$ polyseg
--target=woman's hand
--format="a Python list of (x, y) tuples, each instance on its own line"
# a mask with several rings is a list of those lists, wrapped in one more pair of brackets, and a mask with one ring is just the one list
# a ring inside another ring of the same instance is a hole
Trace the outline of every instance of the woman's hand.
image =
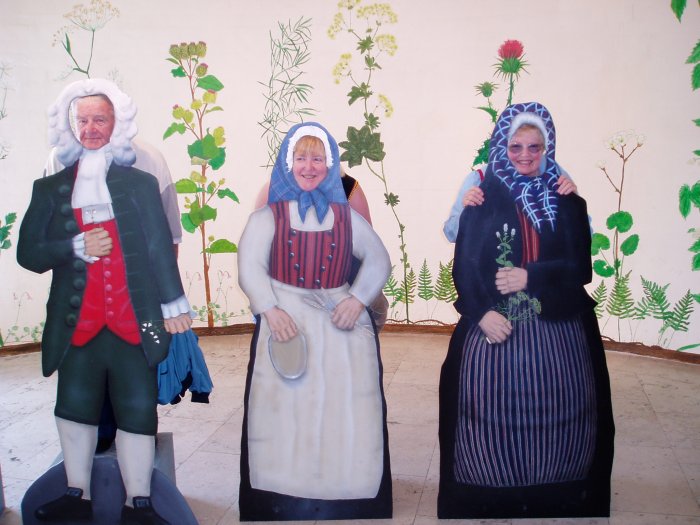
[(512, 331), (512, 325), (503, 315), (493, 310), (489, 310), (482, 318), (479, 323), (479, 326), (489, 343), (502, 343), (509, 337)]
[(262, 313), (265, 318), (270, 328), (272, 335), (274, 341), (283, 342), (290, 340), (297, 334), (298, 330), (292, 318), (283, 310), (277, 307), (274, 307)]
[(567, 195), (573, 193), (577, 193), (577, 187), (575, 183), (569, 178), (561, 174), (557, 182), (558, 187), (556, 192), (561, 195)]
[(462, 202), (464, 207), (471, 206), (478, 206), (484, 203), (484, 195), (483, 190), (476, 186), (469, 189), (465, 194)]
[(365, 307), (358, 299), (351, 295), (337, 304), (331, 315), (331, 322), (338, 328), (344, 330), (352, 330), (355, 324)]
[(520, 291), (525, 290), (527, 286), (527, 272), (525, 269), (517, 267), (505, 267), (499, 269), (496, 274), (495, 284), (499, 292), (504, 295)]

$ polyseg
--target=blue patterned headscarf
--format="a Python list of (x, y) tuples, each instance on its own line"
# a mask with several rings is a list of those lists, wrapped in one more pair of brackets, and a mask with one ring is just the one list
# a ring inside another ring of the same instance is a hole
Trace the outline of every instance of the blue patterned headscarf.
[[(322, 125), (314, 122), (306, 122), (294, 126), (290, 129), (282, 143), (271, 176), (268, 204), (280, 201), (297, 200), (299, 213), (303, 222), (309, 208), (314, 206), (319, 221), (323, 221), (331, 202), (343, 203), (347, 204), (347, 199), (341, 182), (339, 153), (338, 146), (335, 140)], [(311, 135), (321, 139), (324, 145), (328, 171), (327, 175), (317, 188), (309, 192), (301, 189), (298, 185), (292, 172), (294, 146), (300, 138)]]
[[(556, 222), (558, 206), (557, 182), (561, 171), (555, 160), (555, 128), (550, 114), (544, 106), (536, 102), (531, 102), (511, 105), (504, 110), (498, 120), (490, 142), (489, 161), (490, 170), (508, 189), (516, 204), (537, 231), (541, 231), (542, 225), (546, 223), (554, 230)], [(509, 140), (521, 125), (526, 124), (534, 124), (543, 133), (546, 148), (540, 167), (540, 176), (530, 177), (519, 174), (508, 158), (507, 149)]]

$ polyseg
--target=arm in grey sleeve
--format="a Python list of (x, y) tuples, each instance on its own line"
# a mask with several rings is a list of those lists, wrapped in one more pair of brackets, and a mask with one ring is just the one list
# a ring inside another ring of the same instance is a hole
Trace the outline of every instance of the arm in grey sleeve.
[(249, 299), (252, 314), (260, 314), (277, 305), (278, 301), (273, 291), (269, 274), (269, 259), (274, 233), (274, 217), (270, 208), (266, 206), (252, 213), (244, 230), (238, 246), (238, 279), (240, 287)]
[(391, 272), (391, 262), (388, 253), (381, 240), (369, 224), (355, 211), (351, 209), (353, 246), (353, 255), (362, 261), (357, 275), (349, 291), (354, 296), (366, 306), (370, 304), (382, 290)]
[(454, 243), (456, 241), (459, 225), (459, 221), (462, 211), (464, 208), (463, 199), (468, 190), (479, 185), (481, 181), (481, 178), (478, 171), (471, 171), (465, 178), (460, 188), (455, 201), (450, 211), (450, 214), (443, 227), (443, 231), (445, 236), (449, 241)]
[(169, 227), (172, 235), (174, 244), (178, 244), (182, 242), (182, 231), (179, 208), (177, 200), (177, 195), (174, 184), (170, 183), (161, 193), (161, 200), (168, 222)]

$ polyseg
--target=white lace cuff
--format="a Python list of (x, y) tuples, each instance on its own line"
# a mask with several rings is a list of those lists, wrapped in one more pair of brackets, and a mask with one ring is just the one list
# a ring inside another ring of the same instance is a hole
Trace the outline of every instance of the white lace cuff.
[(161, 304), (161, 308), (164, 320), (176, 317), (182, 314), (189, 314), (192, 318), (196, 317), (194, 313), (191, 309), (188, 300), (184, 294), (177, 299), (166, 304)]

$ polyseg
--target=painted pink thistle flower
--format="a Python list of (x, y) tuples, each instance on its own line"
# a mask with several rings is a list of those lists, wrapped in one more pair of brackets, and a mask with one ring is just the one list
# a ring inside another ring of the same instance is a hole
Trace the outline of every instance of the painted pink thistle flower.
[(524, 59), (524, 48), (521, 42), (517, 40), (506, 40), (498, 49), (499, 62), (495, 65), (497, 73), (504, 77), (511, 75), (517, 78), (522, 71), (524, 71), (527, 64)]

